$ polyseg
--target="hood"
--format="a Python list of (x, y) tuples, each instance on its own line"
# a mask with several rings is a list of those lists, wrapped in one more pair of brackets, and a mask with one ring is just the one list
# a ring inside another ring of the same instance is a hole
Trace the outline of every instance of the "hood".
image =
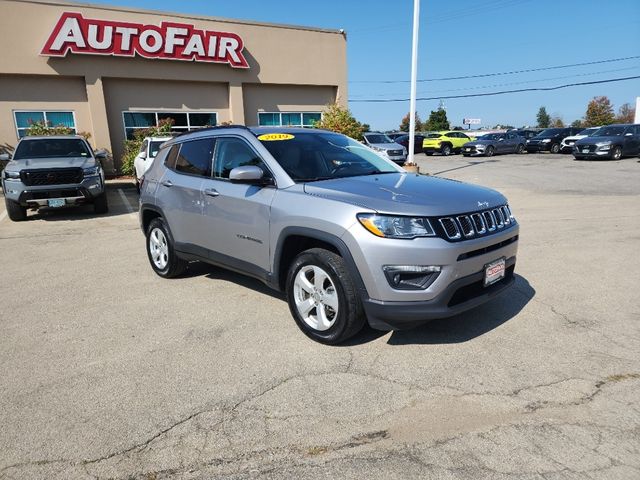
[(588, 135), (575, 135), (567, 137), (564, 139), (565, 141), (569, 140), (569, 141), (573, 140), (577, 140), (588, 137), (586, 136)]
[(505, 197), (492, 189), (442, 178), (414, 174), (393, 173), (328, 180), (304, 184), (304, 191), (308, 194), (356, 205), (380, 213), (423, 216), (442, 216), (476, 211), (498, 206), (506, 203)]
[(624, 137), (618, 136), (591, 136), (589, 137), (584, 137), (579, 140), (576, 143), (584, 144), (585, 143), (593, 144), (601, 142), (615, 142)]
[(380, 148), (386, 150), (402, 150), (403, 146), (399, 144), (394, 142), (395, 143), (382, 143), (370, 144), (372, 148), (373, 147)]
[(8, 163), (6, 168), (11, 171), (26, 169), (41, 169), (64, 168), (70, 168), (74, 167), (81, 168), (89, 168), (95, 166), (95, 160), (91, 157), (58, 157), (56, 158), (48, 158), (26, 159), (12, 160)]

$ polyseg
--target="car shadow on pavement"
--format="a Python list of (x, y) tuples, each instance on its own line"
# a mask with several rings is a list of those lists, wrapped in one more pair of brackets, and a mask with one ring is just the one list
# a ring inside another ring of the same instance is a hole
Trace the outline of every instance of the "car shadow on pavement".
[(415, 329), (394, 331), (387, 341), (388, 345), (427, 344), (449, 344), (466, 342), (485, 334), (514, 318), (535, 296), (535, 290), (524, 277), (516, 274), (514, 285), (497, 297), (477, 308), (450, 318), (435, 320)]

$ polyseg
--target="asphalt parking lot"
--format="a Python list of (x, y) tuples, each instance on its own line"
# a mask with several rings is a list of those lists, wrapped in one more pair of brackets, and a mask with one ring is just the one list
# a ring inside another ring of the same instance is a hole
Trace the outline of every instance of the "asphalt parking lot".
[(183, 278), (163, 281), (149, 268), (136, 216), (137, 197), (132, 184), (114, 182), (109, 185), (110, 214), (96, 217), (90, 207), (32, 214), (27, 222), (11, 223), (0, 205), (0, 479), (211, 479), (215, 478), (546, 479), (640, 479), (640, 323), (640, 164), (637, 158), (606, 162), (575, 161), (568, 155), (532, 154), (478, 158), (418, 156), (422, 171), (497, 188), (506, 195), (521, 226), (516, 285), (509, 292), (474, 311), (408, 331), (389, 333), (366, 331), (344, 346), (328, 347), (312, 342), (297, 329), (284, 300), (256, 281), (209, 266), (194, 263)]

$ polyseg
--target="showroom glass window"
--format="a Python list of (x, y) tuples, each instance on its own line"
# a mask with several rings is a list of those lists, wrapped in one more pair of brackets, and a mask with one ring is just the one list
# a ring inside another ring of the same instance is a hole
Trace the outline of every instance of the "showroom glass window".
[(320, 121), (322, 116), (320, 112), (260, 112), (258, 115), (259, 126), (280, 126), (303, 127), (313, 127), (315, 123)]
[(14, 118), (18, 139), (25, 136), (29, 128), (33, 123), (40, 122), (50, 127), (60, 126), (69, 127), (74, 135), (76, 132), (76, 125), (74, 111), (14, 111)]
[(217, 125), (217, 112), (145, 112), (127, 111), (123, 113), (123, 121), (125, 129), (125, 134), (127, 139), (132, 139), (134, 134), (137, 129), (143, 129), (157, 126), (161, 121), (169, 119), (173, 122), (171, 130), (174, 132), (179, 133)]

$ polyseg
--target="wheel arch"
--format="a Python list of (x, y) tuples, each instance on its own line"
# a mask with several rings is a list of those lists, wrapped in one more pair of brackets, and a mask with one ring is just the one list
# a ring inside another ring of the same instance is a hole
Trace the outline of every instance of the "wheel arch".
[(274, 252), (273, 274), (272, 281), (274, 287), (281, 291), (285, 291), (285, 284), (289, 267), (298, 254), (311, 248), (323, 248), (339, 255), (343, 258), (361, 297), (368, 298), (365, 286), (352, 255), (347, 246), (340, 238), (330, 233), (306, 227), (286, 227), (280, 234)]

